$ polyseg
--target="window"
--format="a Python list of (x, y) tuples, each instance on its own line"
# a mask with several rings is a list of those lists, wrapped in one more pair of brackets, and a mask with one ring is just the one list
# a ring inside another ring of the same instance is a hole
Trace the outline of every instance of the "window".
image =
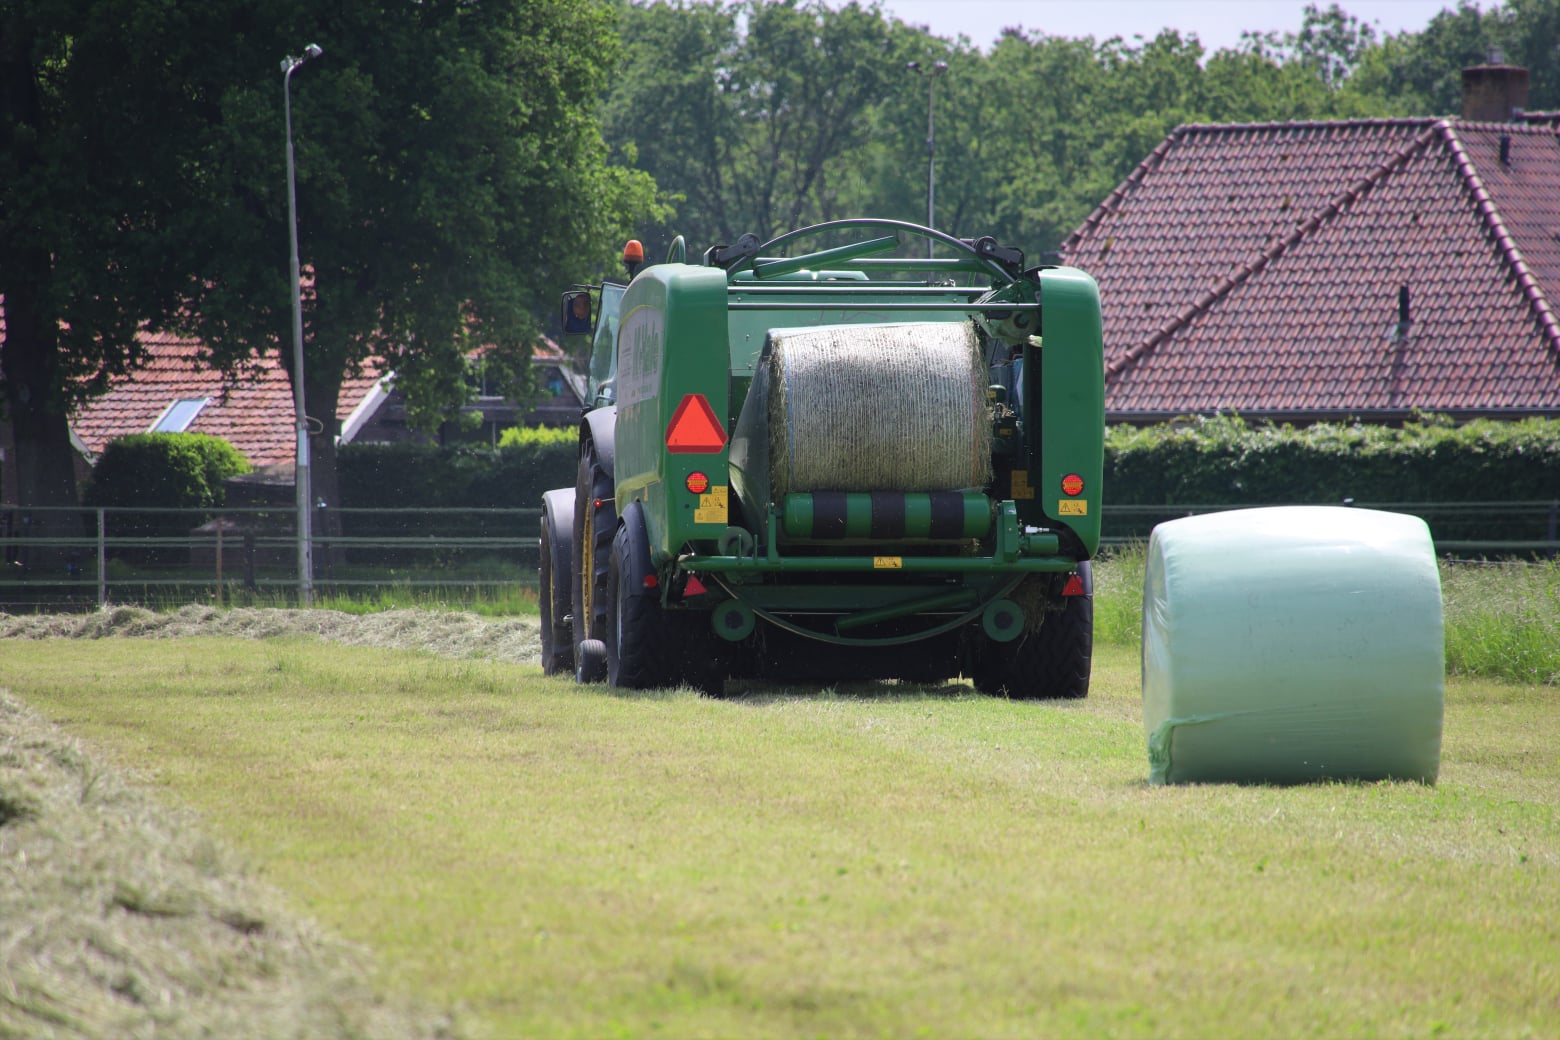
[(174, 401), (151, 428), (149, 432), (160, 433), (170, 433), (185, 432), (209, 401), (209, 397), (179, 399)]

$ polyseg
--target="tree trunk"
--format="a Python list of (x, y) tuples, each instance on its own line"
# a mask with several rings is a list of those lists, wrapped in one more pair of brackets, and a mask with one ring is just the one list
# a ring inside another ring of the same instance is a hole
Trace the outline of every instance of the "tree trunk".
[[(17, 496), (13, 533), (32, 539), (80, 538), (83, 532), (75, 478), (75, 454), (71, 443), (65, 396), (58, 389), (59, 349), (57, 323), (39, 305), (40, 292), (35, 279), (5, 286), (5, 336), (0, 348), (0, 379), (4, 388), (5, 413), (12, 425), (14, 454), (5, 464), (14, 468)], [(31, 575), (66, 577), (72, 556), (79, 560), (82, 549), (65, 546), (24, 546), (8, 561)]]

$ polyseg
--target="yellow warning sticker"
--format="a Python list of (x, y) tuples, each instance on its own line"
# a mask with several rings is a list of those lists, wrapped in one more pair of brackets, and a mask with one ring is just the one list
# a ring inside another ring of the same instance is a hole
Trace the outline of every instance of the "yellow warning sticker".
[(875, 569), (902, 569), (902, 557), (898, 556), (875, 556), (873, 559), (873, 565)]
[(1035, 497), (1034, 489), (1028, 484), (1028, 470), (1014, 469), (1011, 474), (1010, 489), (1013, 500), (1029, 500)]
[(699, 496), (699, 504), (694, 513), (694, 522), (699, 523), (711, 523), (726, 524), (728, 520), (728, 486), (713, 486), (706, 493)]
[(1058, 501), (1058, 516), (1088, 516), (1088, 501), (1081, 499), (1063, 499)]

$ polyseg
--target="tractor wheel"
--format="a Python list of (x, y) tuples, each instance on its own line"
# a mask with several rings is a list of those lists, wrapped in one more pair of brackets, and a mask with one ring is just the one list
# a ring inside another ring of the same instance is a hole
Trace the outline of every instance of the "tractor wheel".
[(1010, 644), (984, 644), (982, 657), (976, 664), (973, 677), (977, 690), (1020, 700), (1037, 699), (1081, 699), (1088, 695), (1092, 656), (1093, 596), (1066, 597), (1060, 610), (1050, 611), (1037, 631), (1027, 634)]
[(607, 631), (608, 566), (616, 524), (614, 479), (598, 456), (594, 443), (587, 440), (580, 451), (572, 523), (572, 638), (578, 643), (586, 639), (603, 640)]
[(642, 508), (633, 502), (625, 511), (612, 544), (608, 579), (610, 619), (606, 635), (608, 682), (610, 686), (638, 689), (672, 686), (680, 683), (683, 646), (681, 618), (670, 618), (660, 602), (660, 590), (655, 584)]
[(572, 549), (574, 492), (567, 488), (544, 493), (540, 537), (539, 586), (540, 626), (543, 672), (548, 675), (563, 674), (572, 670), (574, 655), (571, 614), (573, 593)]

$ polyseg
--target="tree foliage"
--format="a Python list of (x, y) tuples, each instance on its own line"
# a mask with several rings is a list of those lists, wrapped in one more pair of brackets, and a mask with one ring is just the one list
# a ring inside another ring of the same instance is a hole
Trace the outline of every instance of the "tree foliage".
[[(853, 1), (837, 8), (816, 0), (734, 0), (693, 0), (685, 4), (642, 3), (624, 8), (620, 25), (627, 55), (605, 104), (605, 130), (618, 158), (651, 172), (661, 190), (678, 205), (677, 229), (699, 246), (732, 241), (749, 230), (764, 238), (791, 227), (845, 215), (843, 205), (859, 193), (856, 168), (847, 160), (867, 146), (874, 130), (870, 116), (901, 82), (915, 32)], [(651, 234), (659, 245), (670, 233)]]
[[(300, 255), (305, 269), (306, 394), (308, 413), (323, 425), (311, 444), (325, 480), (318, 494), (332, 502), (333, 428), (342, 373), (371, 358), (383, 359), (426, 427), (448, 417), (466, 400), (466, 357), (480, 345), (490, 366), (506, 369), (517, 383), (538, 329), (534, 314), (548, 313), (559, 288), (601, 270), (631, 226), (655, 215), (647, 176), (607, 165), (594, 104), (615, 51), (614, 24), (606, 8), (584, 0), (466, 3), (445, 1), (389, 6), (295, 4), (276, 24), (286, 32), (256, 54), (273, 57), (318, 41), (326, 54), (293, 74), (293, 109), (297, 162)], [(272, 70), (229, 94), (221, 154), (247, 150), (243, 163), (225, 161), (222, 179), (240, 205), (227, 212), (227, 241), (209, 257), (212, 276), (191, 314), (220, 362), (231, 364), (289, 341), (290, 299), (286, 277), (285, 177), (273, 142), (281, 114), (280, 76)]]
[(462, 403), (466, 350), (483, 343), (522, 359), (558, 286), (601, 270), (626, 229), (656, 215), (647, 176), (607, 164), (595, 104), (616, 54), (614, 16), (593, 0), (434, 0), (386, 5), (278, 0), (259, 5), (230, 0), (174, 5), (162, 0), (0, 0), (0, 290), (7, 309), (2, 361), (7, 416), (15, 426), (23, 502), (73, 501), (67, 417), (72, 404), (132, 370), (143, 360), (137, 329), (177, 328), (200, 336), (216, 364), (238, 370), (255, 355), (276, 350), (291, 368), (290, 299), (281, 59), (317, 42), (326, 54), (293, 73), (292, 96), (305, 302), (307, 407), (322, 431), (312, 444), (329, 487), (338, 391), (344, 372), (372, 357), (382, 358), (432, 419)]
[[(936, 226), (960, 236), (990, 234), (1035, 254), (1053, 249), (1176, 125), (1189, 122), (1250, 122), (1455, 113), (1462, 67), (1486, 61), (1492, 45), (1531, 70), (1531, 108), (1560, 108), (1560, 0), (1512, 0), (1484, 11), (1468, 2), (1438, 15), (1421, 32), (1384, 35), (1337, 4), (1307, 6), (1297, 31), (1246, 34), (1239, 46), (1209, 54), (1196, 37), (1168, 30), (1153, 39), (1067, 38), (1013, 28), (984, 48), (903, 24), (876, 6), (831, 7), (815, 0), (765, 4), (750, 0), (685, 0), (681, 3), (639, 2), (620, 8), (625, 57), (604, 102), (606, 135), (616, 158), (650, 172), (677, 211), (675, 219), (650, 233), (661, 240), (678, 230), (698, 249), (750, 230), (766, 236), (815, 219), (867, 214), (924, 222), (926, 210), (928, 100), (935, 99)], [(903, 67), (911, 61), (949, 65), (933, 86)]]

